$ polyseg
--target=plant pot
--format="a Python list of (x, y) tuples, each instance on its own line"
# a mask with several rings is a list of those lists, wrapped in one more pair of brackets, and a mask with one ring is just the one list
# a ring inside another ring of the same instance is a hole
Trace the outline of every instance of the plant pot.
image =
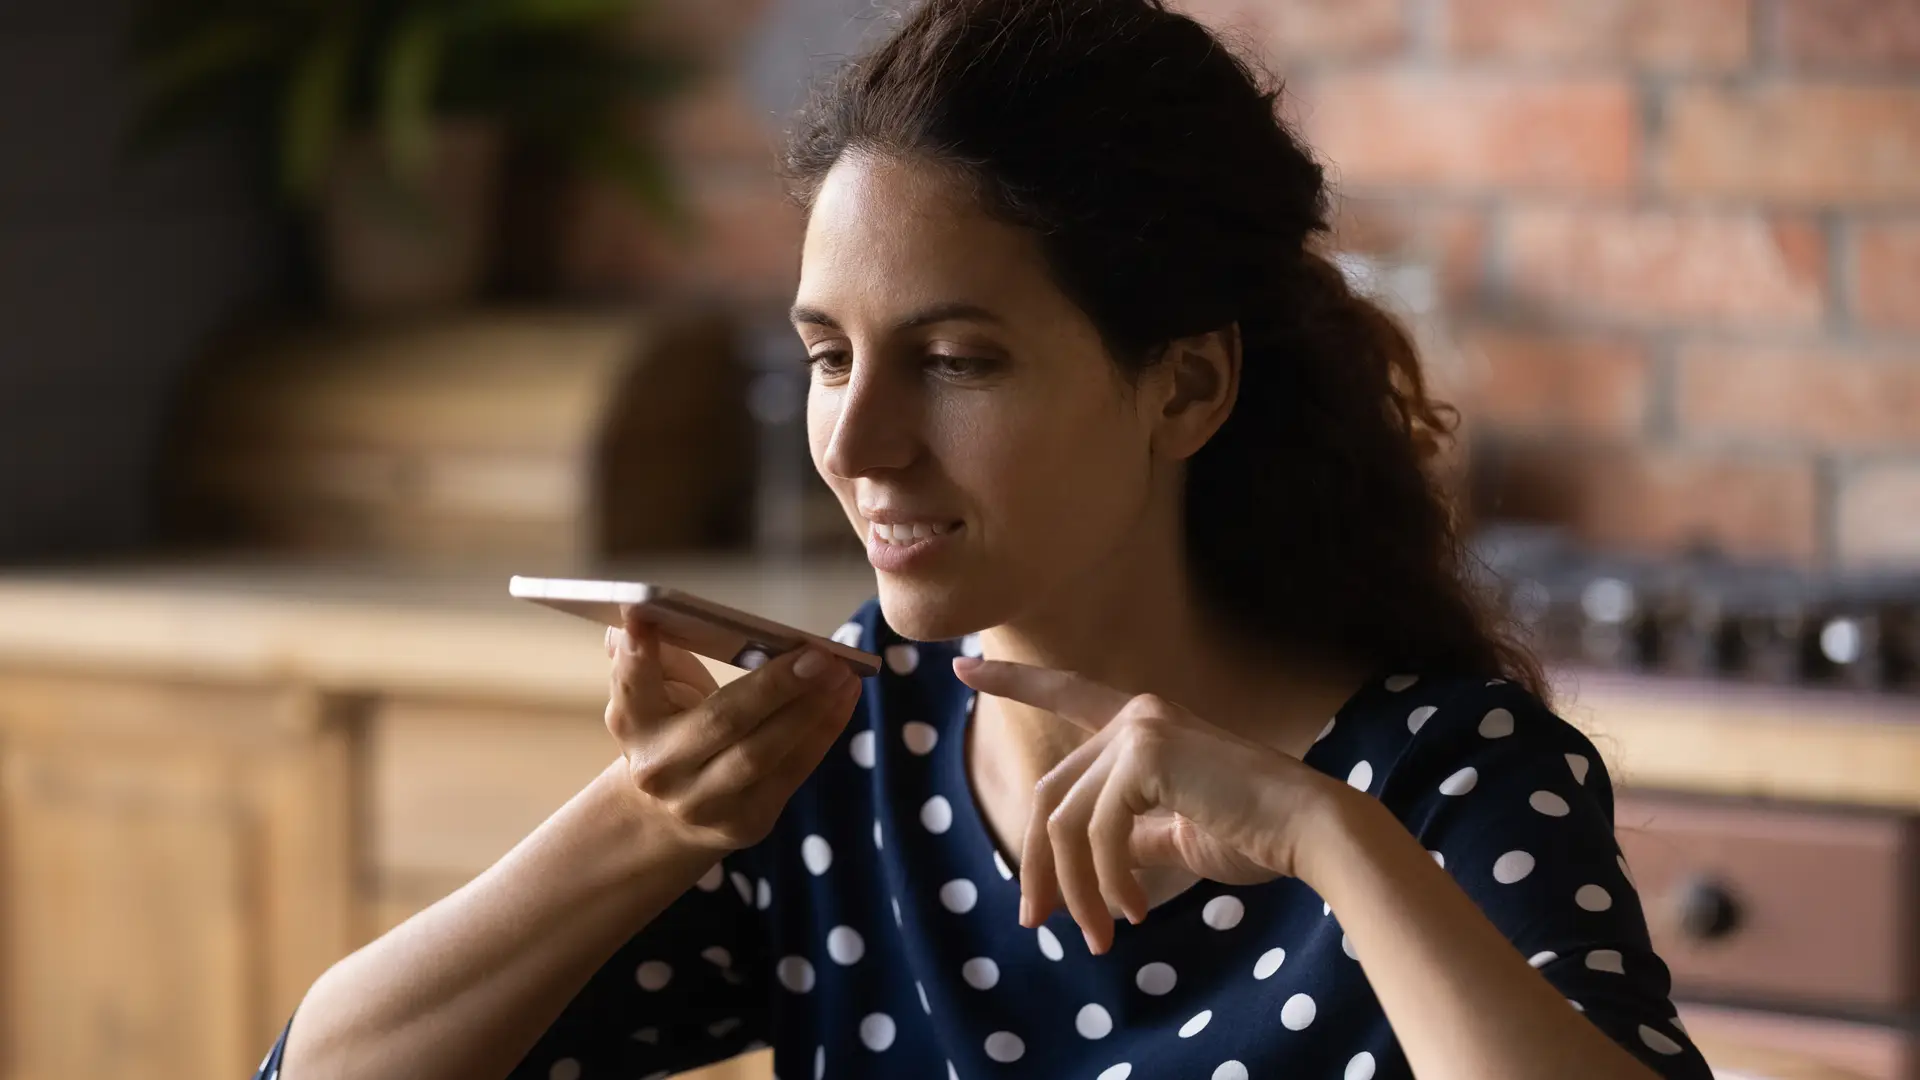
[(363, 133), (345, 142), (330, 172), (318, 212), (319, 244), (330, 302), (337, 312), (355, 316), (389, 316), (453, 308), (474, 302), (485, 284), (493, 256), (504, 138), (496, 127), (482, 122), (444, 122), (435, 129), (427, 162), (417, 183), (403, 185), (389, 170), (376, 137)]

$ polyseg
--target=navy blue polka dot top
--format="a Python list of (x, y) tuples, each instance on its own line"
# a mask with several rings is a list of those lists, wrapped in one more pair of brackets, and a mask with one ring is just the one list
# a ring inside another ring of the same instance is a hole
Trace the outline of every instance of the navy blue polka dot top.
[[(1409, 1067), (1337, 920), (1313, 891), (1293, 878), (1243, 888), (1204, 881), (1153, 909), (1140, 926), (1119, 921), (1112, 950), (1093, 957), (1065, 910), (1034, 931), (1017, 924), (1018, 883), (971, 798), (962, 749), (974, 693), (952, 674), (949, 660), (973, 642), (911, 642), (894, 635), (872, 600), (834, 636), (885, 656), (884, 670), (867, 681), (850, 725), (762, 843), (729, 856), (604, 964), (511, 1074), (515, 1080), (655, 1079), (771, 1044), (777, 1077), (1105, 1080), (1410, 1077)], [(1613, 838), (1610, 780), (1590, 741), (1521, 687), (1500, 681), (1404, 674), (1371, 681), (1340, 709), (1303, 760), (1381, 799), (1544, 976), (1605, 1033), (1668, 1080), (1708, 1080), (1711, 1072), (1674, 1017), (1667, 969), (1653, 951), (1629, 870)], [(275, 1045), (256, 1080), (273, 1080), (281, 1047)]]

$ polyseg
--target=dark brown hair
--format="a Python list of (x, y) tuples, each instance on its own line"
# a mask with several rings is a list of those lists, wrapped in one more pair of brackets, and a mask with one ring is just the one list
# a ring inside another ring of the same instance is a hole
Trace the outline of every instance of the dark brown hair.
[(1281, 91), (1198, 23), (1153, 0), (923, 0), (876, 46), (829, 76), (797, 119), (784, 163), (796, 198), (807, 207), (827, 171), (848, 152), (929, 161), (970, 178), (987, 213), (1035, 232), (1057, 282), (1098, 328), (1117, 364), (1131, 375), (1160, 359), (1168, 342), (1238, 324), (1243, 345), (1241, 384), (1230, 418), (1188, 464), (1185, 512), (1190, 567), (1203, 602), (1229, 626), (1256, 638), (1384, 668), (1505, 676), (1545, 694), (1539, 663), (1507, 635), (1470, 584), (1452, 508), (1428, 466), (1458, 420), (1452, 408), (1429, 397), (1411, 338), (1389, 314), (1355, 292), (1317, 247), (1329, 226), (1324, 170), (1275, 113)]

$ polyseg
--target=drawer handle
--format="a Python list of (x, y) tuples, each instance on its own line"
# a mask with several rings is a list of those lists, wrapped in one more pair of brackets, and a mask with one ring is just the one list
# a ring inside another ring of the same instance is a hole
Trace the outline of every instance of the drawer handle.
[(1687, 939), (1698, 942), (1712, 941), (1728, 937), (1737, 930), (1741, 922), (1741, 906), (1726, 886), (1711, 878), (1697, 877), (1682, 883), (1675, 898), (1675, 906), (1679, 928)]

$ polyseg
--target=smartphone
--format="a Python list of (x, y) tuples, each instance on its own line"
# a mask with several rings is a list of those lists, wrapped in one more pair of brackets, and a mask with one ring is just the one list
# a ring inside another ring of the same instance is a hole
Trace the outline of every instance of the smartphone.
[(881, 657), (678, 589), (649, 583), (514, 576), (509, 580), (510, 595), (614, 627), (624, 627), (630, 612), (657, 628), (661, 640), (692, 652), (742, 668), (753, 669), (782, 654), (812, 644), (841, 661), (862, 678), (879, 673)]

